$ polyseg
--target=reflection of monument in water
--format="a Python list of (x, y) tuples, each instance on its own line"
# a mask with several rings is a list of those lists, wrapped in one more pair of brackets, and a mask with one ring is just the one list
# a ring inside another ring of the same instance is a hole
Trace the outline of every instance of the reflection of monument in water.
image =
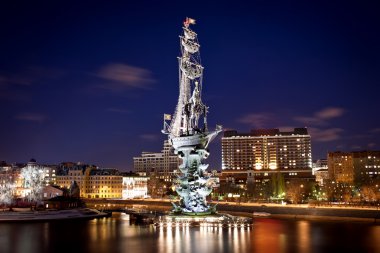
[[(211, 193), (213, 181), (206, 174), (207, 165), (202, 162), (209, 154), (207, 148), (210, 143), (222, 129), (218, 125), (215, 131), (209, 131), (207, 125), (207, 117), (208, 107), (202, 101), (202, 84), (203, 68), (200, 61), (199, 45), (196, 33), (190, 29), (189, 25), (195, 23), (193, 19), (187, 18), (184, 23), (183, 34), (180, 38), (181, 50), (181, 57), (178, 57), (179, 65), (179, 97), (177, 106), (172, 119), (169, 115), (165, 115), (163, 133), (168, 134), (169, 141), (174, 149), (174, 152), (180, 156), (182, 163), (179, 168), (182, 174), (178, 179), (176, 190), (181, 199), (178, 205), (174, 204), (174, 213), (178, 214), (195, 215), (203, 215), (210, 214), (215, 212), (215, 208), (207, 204), (206, 197)], [(170, 125), (165, 121), (171, 119)]]

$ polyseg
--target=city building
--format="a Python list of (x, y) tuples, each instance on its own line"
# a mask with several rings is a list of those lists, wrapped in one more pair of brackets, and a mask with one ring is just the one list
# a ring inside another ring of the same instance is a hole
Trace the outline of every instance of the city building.
[(321, 186), (323, 186), (325, 182), (329, 179), (329, 173), (327, 168), (323, 168), (323, 169), (316, 170), (314, 173), (316, 182)]
[(11, 170), (12, 169), (12, 165), (7, 163), (5, 162), (7, 161), (0, 161), (0, 173), (2, 172), (6, 172)]
[(66, 174), (57, 176), (56, 181), (57, 185), (61, 187), (70, 188), (71, 184), (75, 181), (78, 185), (80, 190), (80, 197), (85, 198), (105, 198), (122, 199), (122, 186), (123, 178), (116, 169), (99, 169), (94, 166), (90, 165), (84, 165), (80, 164), (66, 170)]
[(306, 128), (296, 128), (292, 131), (281, 131), (278, 129), (265, 129), (253, 130), (249, 133), (239, 133), (234, 130), (225, 131), (222, 140), (222, 181), (232, 181), (243, 186), (245, 185), (247, 179), (255, 183), (261, 183), (269, 181), (273, 174), (281, 173), (285, 179), (299, 178), (308, 179), (313, 179), (312, 170), (311, 139)]
[(339, 152), (329, 152), (328, 155), (328, 165), (329, 177), (333, 180), (338, 183), (353, 183), (354, 179), (354, 175), (353, 158), (352, 153), (343, 152), (337, 151)]
[(35, 159), (31, 159), (26, 165), (26, 166), (21, 169), (28, 169), (32, 170), (34, 169), (38, 171), (39, 173), (43, 173), (44, 175), (44, 182), (46, 186), (50, 184), (55, 184), (56, 182), (56, 171), (55, 167), (46, 166), (46, 165), (38, 165)]
[(43, 200), (50, 199), (58, 196), (62, 196), (63, 195), (63, 191), (62, 190), (57, 188), (50, 185), (47, 185), (49, 186), (45, 186), (42, 190), (42, 194), (41, 192), (42, 198)]
[(177, 155), (174, 154), (172, 148), (166, 139), (164, 145), (162, 152), (158, 153), (146, 152), (142, 152), (141, 156), (133, 158), (134, 164), (134, 172), (140, 175), (150, 177), (153, 173), (159, 178), (166, 182), (171, 182), (177, 178), (178, 167), (181, 162)]
[(35, 159), (31, 159), (27, 164), (17, 164), (9, 165), (5, 167), (3, 166), (0, 174), (0, 178), (6, 176), (8, 183), (12, 183), (14, 186), (14, 193), (15, 197), (20, 198), (30, 197), (31, 192), (32, 194), (32, 189), (35, 185), (42, 184), (46, 186), (56, 183), (55, 182), (56, 173), (55, 175), (55, 169), (44, 165), (38, 165)]
[(380, 151), (362, 151), (346, 152), (337, 151), (333, 152), (328, 152), (328, 165), (329, 177), (339, 183), (351, 183), (360, 184), (372, 179), (376, 178), (380, 179)]
[(314, 176), (315, 174), (315, 179), (317, 183), (321, 186), (329, 179), (328, 162), (328, 160), (326, 159), (319, 159), (312, 163), (312, 171)]
[(148, 183), (149, 177), (136, 175), (137, 174), (124, 173), (123, 175), (122, 188), (122, 199), (146, 198), (148, 197)]
[(328, 169), (328, 160), (326, 159), (320, 159), (316, 160), (316, 161), (312, 163), (312, 168), (313, 174), (317, 171), (323, 169)]

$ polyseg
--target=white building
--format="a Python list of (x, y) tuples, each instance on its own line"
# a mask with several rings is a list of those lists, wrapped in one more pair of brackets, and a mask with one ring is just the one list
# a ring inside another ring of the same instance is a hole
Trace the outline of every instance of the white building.
[(148, 197), (148, 189), (147, 184), (149, 177), (143, 176), (123, 176), (122, 191), (122, 199), (146, 198)]

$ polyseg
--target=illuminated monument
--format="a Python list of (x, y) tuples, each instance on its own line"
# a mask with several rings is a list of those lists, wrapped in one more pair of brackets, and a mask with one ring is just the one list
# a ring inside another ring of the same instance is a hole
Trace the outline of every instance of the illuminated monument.
[(222, 130), (221, 126), (217, 126), (214, 131), (208, 131), (207, 120), (208, 107), (202, 101), (202, 87), (203, 67), (201, 63), (199, 50), (200, 46), (195, 32), (190, 29), (190, 24), (195, 24), (195, 20), (186, 17), (183, 29), (183, 34), (180, 38), (181, 55), (178, 59), (179, 65), (179, 95), (178, 102), (172, 119), (170, 115), (164, 114), (164, 127), (162, 132), (168, 135), (169, 141), (173, 148), (175, 153), (182, 159), (182, 164), (178, 167), (182, 174), (178, 179), (178, 183), (176, 186), (176, 191), (180, 197), (180, 201), (178, 205), (173, 203), (175, 214), (192, 215), (206, 215), (215, 213), (215, 208), (207, 204), (206, 197), (212, 192), (212, 180), (206, 174), (206, 170), (209, 164), (204, 164), (203, 160), (209, 156), (208, 145)]

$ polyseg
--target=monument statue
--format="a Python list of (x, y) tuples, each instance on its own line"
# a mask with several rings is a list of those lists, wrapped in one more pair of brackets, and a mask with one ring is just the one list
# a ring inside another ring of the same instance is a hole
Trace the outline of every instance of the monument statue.
[[(207, 174), (206, 170), (209, 165), (202, 162), (209, 156), (208, 145), (222, 130), (222, 126), (216, 126), (215, 131), (208, 131), (207, 120), (208, 107), (202, 102), (202, 80), (204, 67), (201, 64), (199, 49), (200, 45), (197, 38), (197, 34), (189, 26), (195, 24), (195, 20), (190, 18), (185, 19), (183, 29), (183, 33), (180, 37), (181, 56), (178, 57), (179, 69), (179, 95), (178, 102), (173, 117), (168, 114), (164, 114), (164, 126), (162, 132), (168, 135), (169, 142), (174, 149), (174, 151), (182, 160), (182, 164), (178, 167), (182, 174), (178, 179), (176, 187), (176, 191), (180, 197), (180, 204), (173, 203), (174, 209), (174, 213), (188, 215), (207, 215), (215, 212), (215, 208), (207, 204), (206, 197), (211, 193), (213, 181)], [(203, 118), (203, 122), (199, 121)]]

